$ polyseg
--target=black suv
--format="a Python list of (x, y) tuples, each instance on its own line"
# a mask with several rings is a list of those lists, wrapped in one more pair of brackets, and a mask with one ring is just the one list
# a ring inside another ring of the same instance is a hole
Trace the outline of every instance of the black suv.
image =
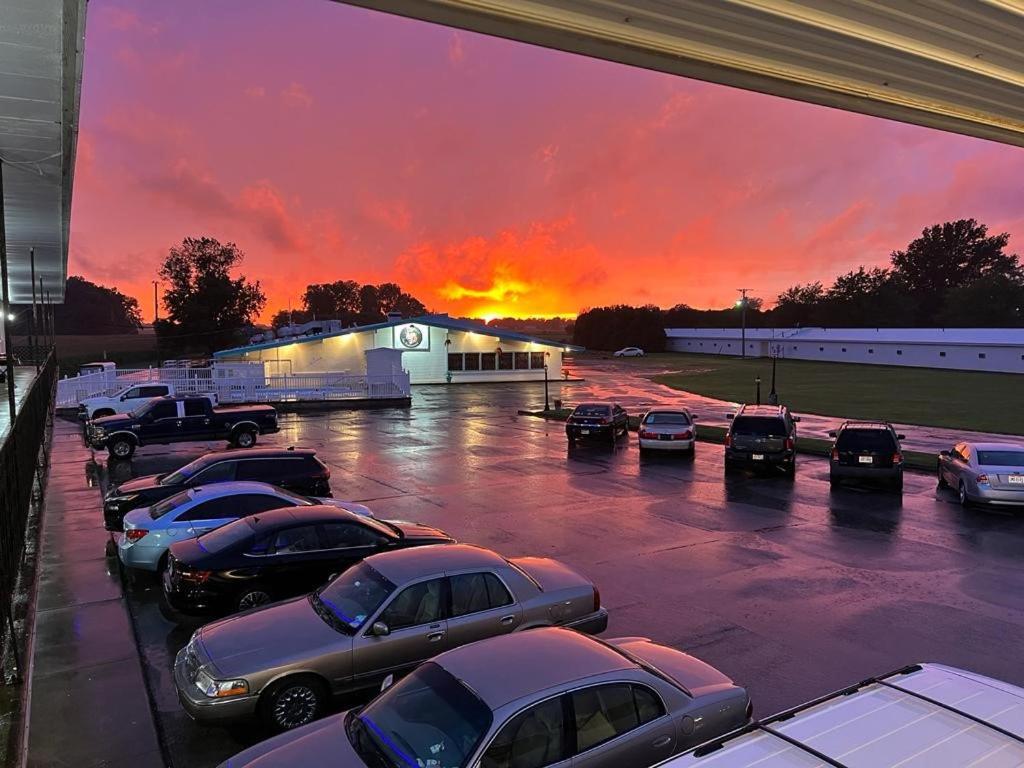
[(793, 416), (784, 405), (742, 405), (737, 413), (727, 416), (731, 421), (725, 440), (725, 471), (741, 466), (759, 467), (764, 466), (780, 467), (790, 476), (795, 475), (796, 461), (796, 452), (795, 448), (796, 430), (795, 424), (800, 418)]
[(839, 429), (828, 433), (834, 440), (830, 454), (830, 483), (835, 486), (848, 479), (859, 480), (877, 480), (888, 484), (896, 490), (902, 490), (904, 465), (900, 441), (904, 436), (897, 433), (890, 423), (882, 422), (859, 422), (849, 421), (843, 423)]
[(255, 448), (246, 450), (231, 450), (211, 452), (168, 474), (145, 476), (128, 481), (108, 490), (104, 499), (104, 518), (106, 530), (121, 531), (125, 514), (135, 508), (149, 506), (186, 488), (229, 481), (254, 480), (269, 483), (303, 495), (320, 497), (331, 496), (329, 481), (330, 469), (317, 458), (314, 449), (298, 449)]

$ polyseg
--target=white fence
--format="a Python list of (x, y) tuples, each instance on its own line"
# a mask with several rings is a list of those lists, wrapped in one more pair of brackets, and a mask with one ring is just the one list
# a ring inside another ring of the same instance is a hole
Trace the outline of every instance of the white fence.
[(373, 376), (344, 373), (265, 375), (262, 364), (229, 364), (197, 368), (177, 367), (134, 369), (119, 369), (66, 378), (58, 381), (57, 407), (75, 407), (86, 398), (101, 395), (111, 395), (131, 385), (150, 382), (171, 383), (178, 393), (214, 393), (220, 403), (260, 403), (368, 399), (408, 398), (410, 391), (409, 372)]

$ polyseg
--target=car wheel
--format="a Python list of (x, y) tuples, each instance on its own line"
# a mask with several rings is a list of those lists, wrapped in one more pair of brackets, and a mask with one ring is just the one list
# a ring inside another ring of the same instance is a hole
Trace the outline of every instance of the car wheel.
[(961, 506), (966, 507), (969, 503), (969, 499), (965, 485), (962, 481), (959, 483), (958, 490), (959, 502)]
[(787, 477), (791, 478), (795, 477), (796, 471), (796, 460), (797, 459), (793, 458), (785, 465), (784, 470)]
[(893, 483), (893, 490), (899, 493), (902, 493), (904, 484), (904, 478), (901, 472)]
[(244, 611), (261, 606), (271, 602), (272, 598), (267, 592), (257, 589), (252, 589), (242, 593), (237, 602), (237, 610)]
[(136, 446), (131, 440), (120, 438), (109, 444), (108, 448), (108, 452), (111, 458), (121, 460), (129, 459), (134, 453)]
[(234, 437), (233, 444), (239, 448), (251, 448), (256, 444), (257, 440), (256, 433), (250, 430), (238, 432)]
[(275, 730), (290, 730), (308, 724), (317, 718), (322, 711), (326, 700), (325, 686), (316, 678), (303, 676), (285, 679), (274, 685), (260, 700), (261, 715), (266, 725)]

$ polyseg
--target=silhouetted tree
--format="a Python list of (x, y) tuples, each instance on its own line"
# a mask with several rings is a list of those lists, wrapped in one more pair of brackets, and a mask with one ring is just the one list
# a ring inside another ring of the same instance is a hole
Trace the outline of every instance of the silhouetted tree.
[[(57, 334), (113, 334), (136, 333), (142, 322), (140, 309), (137, 300), (123, 294), (115, 288), (98, 285), (80, 276), (70, 276), (66, 282), (64, 303), (54, 305), (54, 323)], [(19, 319), (18, 332), (27, 333), (27, 323), (31, 310), (31, 305), (17, 307), (17, 315)]]
[(637, 346), (649, 351), (663, 351), (665, 347), (664, 319), (660, 309), (652, 305), (637, 307), (618, 305), (585, 310), (576, 319), (573, 331), (573, 343), (590, 349), (613, 350), (628, 346)]

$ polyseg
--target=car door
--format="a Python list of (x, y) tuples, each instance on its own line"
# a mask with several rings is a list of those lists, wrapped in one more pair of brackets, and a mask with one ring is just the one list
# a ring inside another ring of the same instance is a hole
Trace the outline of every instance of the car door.
[(178, 415), (178, 404), (174, 401), (162, 401), (157, 403), (140, 418), (138, 434), (143, 443), (159, 443), (168, 441), (176, 437), (180, 422)]
[(242, 495), (217, 497), (201, 501), (179, 515), (173, 524), (182, 531), (180, 538), (186, 538), (198, 536), (232, 522), (240, 517), (239, 508), (242, 502)]
[(323, 544), (318, 527), (315, 522), (278, 529), (269, 539), (267, 554), (264, 559), (263, 575), (268, 592), (276, 598), (305, 594), (322, 585), (326, 580), (321, 563), (323, 556)]
[(515, 601), (511, 592), (500, 578), (491, 571), (451, 575), (449, 581), (451, 598), (448, 622), (448, 644), (452, 648), (482, 639), (512, 632), (522, 623), (522, 606)]
[(193, 487), (232, 481), (236, 479), (236, 472), (237, 462), (233, 460), (223, 460), (209, 466), (197, 473), (186, 482), (186, 486)]
[(333, 576), (339, 574), (354, 564), (387, 548), (389, 541), (383, 536), (357, 523), (349, 522), (330, 522), (321, 524), (321, 537), (324, 548), (318, 557), (318, 583), (323, 583)]
[(182, 439), (191, 440), (207, 440), (211, 431), (211, 421), (209, 409), (209, 401), (204, 398), (188, 398), (183, 401), (183, 417), (179, 433)]
[[(389, 674), (403, 674), (422, 662), (447, 649), (447, 585), (444, 577), (438, 576), (398, 587), (374, 619), (366, 623), (353, 642), (353, 672), (356, 685), (376, 686)], [(373, 625), (382, 623), (388, 626), (388, 635), (373, 635)]]
[(648, 766), (656, 764), (672, 755), (676, 746), (676, 727), (657, 693), (645, 686), (624, 682), (593, 685), (574, 691), (570, 696), (574, 738), (572, 768), (608, 768), (612, 766)]
[[(562, 694), (537, 703), (512, 716), (485, 748), (479, 762), (479, 768), (568, 768), (573, 765), (568, 695)], [(622, 764), (622, 768), (632, 768), (633, 764)]]

